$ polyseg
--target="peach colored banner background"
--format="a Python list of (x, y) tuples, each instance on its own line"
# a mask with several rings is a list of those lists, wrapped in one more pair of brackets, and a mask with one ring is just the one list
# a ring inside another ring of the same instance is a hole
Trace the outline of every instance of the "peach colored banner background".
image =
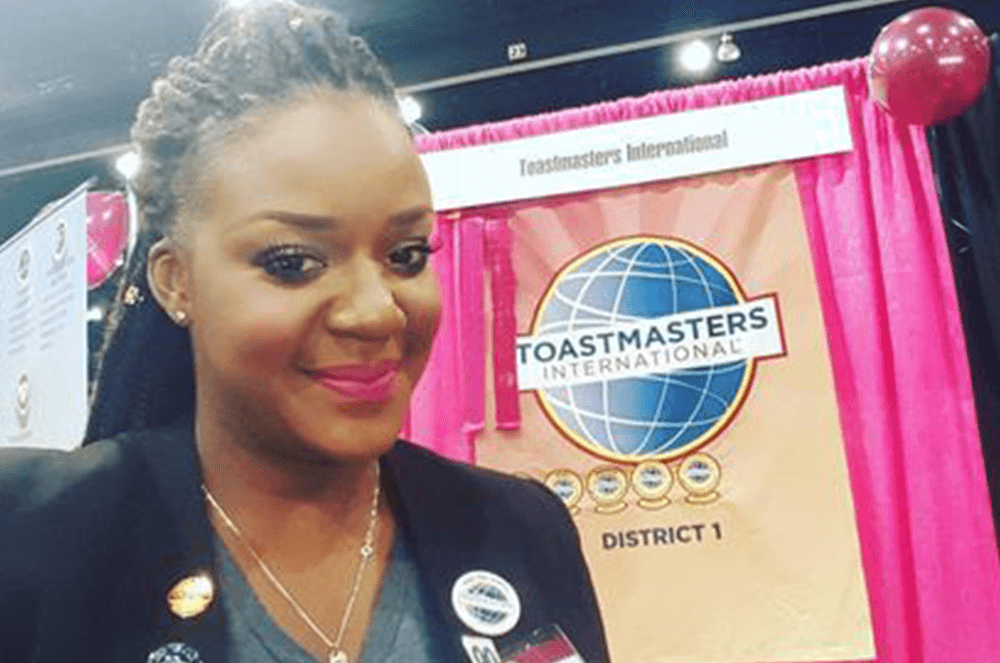
[[(494, 431), (491, 412), (476, 445), (477, 463), (555, 483), (570, 500), (601, 603), (614, 661), (619, 663), (804, 661), (873, 659), (873, 636), (824, 323), (795, 178), (789, 166), (777, 166), (522, 203), (512, 210), (511, 223), (519, 334), (529, 334), (538, 303), (561, 268), (594, 247), (616, 238), (640, 235), (682, 240), (720, 261), (734, 275), (747, 299), (776, 293), (787, 354), (753, 362), (753, 376), (727, 426), (705, 445), (682, 456), (664, 459), (673, 484), (664, 499), (644, 499), (629, 482), (640, 457), (603, 458), (570, 440), (544, 411), (534, 391), (521, 393), (522, 424), (519, 431)], [(693, 451), (718, 462), (718, 486), (698, 501), (698, 487), (682, 481)], [(624, 477), (624, 496), (611, 494)]]

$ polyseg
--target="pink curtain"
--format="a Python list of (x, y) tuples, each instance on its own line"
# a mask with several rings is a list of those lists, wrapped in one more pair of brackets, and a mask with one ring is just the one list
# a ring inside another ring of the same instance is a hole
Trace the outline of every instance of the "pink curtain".
[[(759, 99), (834, 85), (845, 85), (855, 151), (800, 161), (795, 166), (824, 309), (876, 635), (877, 660), (882, 663), (980, 663), (1000, 659), (1000, 569), (977, 430), (963, 334), (923, 128), (899, 125), (877, 108), (869, 97), (862, 60), (660, 93), (580, 109), (435, 134), (418, 140), (421, 151), (452, 149), (655, 115)], [(437, 258), (448, 305), (461, 308), (448, 310), (433, 360), (415, 401), (412, 430), (415, 439), (454, 458), (473, 460), (473, 436), (482, 427), (485, 363), (480, 335), (462, 351), (453, 344), (483, 333), (482, 268), (503, 274), (503, 214), (484, 208), (449, 217), (442, 228), (454, 239)], [(500, 389), (513, 372), (513, 352), (495, 359), (498, 425), (517, 426), (516, 391)], [(493, 288), (494, 338), (510, 338), (512, 289)], [(474, 280), (479, 286), (456, 286), (455, 278)], [(467, 233), (454, 230), (470, 221), (475, 229)], [(466, 263), (455, 258), (467, 251)]]
[(474, 216), (438, 215), (433, 245), (438, 249), (431, 257), (431, 263), (439, 278), (443, 307), (441, 322), (429, 364), (413, 396), (409, 415), (402, 432), (404, 436), (446, 455), (463, 460), (471, 460), (475, 434), (483, 428), (485, 417), (484, 367), (485, 357), (483, 290), (484, 250), (483, 219)]

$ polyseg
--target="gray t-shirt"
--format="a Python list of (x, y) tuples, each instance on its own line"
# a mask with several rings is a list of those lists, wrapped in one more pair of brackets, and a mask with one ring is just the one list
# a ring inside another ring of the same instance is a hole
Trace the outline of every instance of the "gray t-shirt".
[[(430, 663), (439, 659), (428, 625), (416, 564), (401, 536), (397, 535), (359, 663)], [(221, 599), (228, 623), (230, 663), (316, 663), (318, 662), (271, 619), (223, 543), (216, 538), (217, 562), (221, 588)]]

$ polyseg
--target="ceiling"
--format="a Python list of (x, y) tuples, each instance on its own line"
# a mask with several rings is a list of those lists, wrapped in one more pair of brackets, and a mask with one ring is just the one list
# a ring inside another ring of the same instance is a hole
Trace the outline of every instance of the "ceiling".
[[(40, 205), (92, 174), (105, 178), (106, 157), (11, 173), (10, 169), (125, 143), (133, 110), (170, 55), (189, 51), (219, 0), (4, 0), (0, 24), (0, 241), (32, 216)], [(403, 87), (507, 65), (507, 44), (526, 42), (530, 61), (834, 4), (826, 0), (496, 0), (318, 0), (346, 14), (354, 32), (366, 37)], [(432, 130), (498, 120), (702, 82), (806, 66), (865, 54), (881, 26), (907, 10), (929, 2), (856, 0), (852, 6), (883, 4), (823, 17), (734, 32), (744, 57), (698, 78), (682, 75), (672, 65), (673, 44), (418, 93), (425, 110), (421, 122)], [(974, 17), (987, 33), (1000, 28), (1000, 3), (995, 0), (962, 0), (946, 3)]]

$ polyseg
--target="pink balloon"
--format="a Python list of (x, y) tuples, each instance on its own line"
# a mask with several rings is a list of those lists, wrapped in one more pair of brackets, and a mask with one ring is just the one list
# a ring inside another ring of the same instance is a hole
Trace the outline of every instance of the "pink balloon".
[(920, 125), (941, 123), (965, 112), (979, 97), (988, 79), (990, 64), (990, 46), (987, 38), (971, 18), (952, 10), (929, 6), (906, 13), (885, 26), (874, 42), (868, 61), (868, 75), (872, 97), (889, 113), (902, 122)]
[(129, 212), (125, 197), (120, 193), (91, 192), (87, 194), (87, 282), (89, 288), (96, 288), (103, 284), (114, 271), (121, 265), (128, 241), (129, 223)]

